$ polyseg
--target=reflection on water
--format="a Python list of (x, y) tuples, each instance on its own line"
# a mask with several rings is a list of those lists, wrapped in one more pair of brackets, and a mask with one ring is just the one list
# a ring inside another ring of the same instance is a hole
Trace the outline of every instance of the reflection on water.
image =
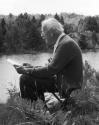
[[(48, 59), (51, 55), (52, 54), (45, 53), (41, 53), (43, 54), (29, 55), (31, 54), (18, 55), (4, 56), (0, 58), (0, 102), (6, 102), (6, 101), (8, 97), (7, 90), (5, 89), (9, 87), (12, 82), (13, 85), (17, 85), (16, 86), (19, 90), (19, 76), (21, 75), (17, 74), (17, 73), (14, 68), (11, 64), (7, 62), (8, 57), (9, 58), (21, 64), (25, 62), (28, 63), (33, 64), (31, 65), (37, 66), (35, 65), (44, 66), (46, 64)], [(90, 53), (83, 54), (83, 58), (85, 61), (85, 59), (89, 61), (89, 62), (95, 69), (99, 70), (99, 51), (98, 53), (94, 53), (90, 52)]]

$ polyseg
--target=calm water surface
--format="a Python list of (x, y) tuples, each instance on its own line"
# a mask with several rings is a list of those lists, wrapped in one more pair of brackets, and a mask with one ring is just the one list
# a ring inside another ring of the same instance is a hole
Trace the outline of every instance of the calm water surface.
[[(19, 90), (19, 76), (21, 75), (17, 74), (17, 73), (13, 66), (9, 63), (7, 61), (8, 57), (9, 58), (21, 64), (25, 62), (30, 63), (35, 66), (37, 65), (41, 66), (39, 65), (44, 66), (47, 62), (48, 58), (51, 57), (51, 54), (47, 53), (40, 53), (42, 54), (31, 55), (33, 54), (16, 55), (4, 56), (0, 57), (0, 102), (6, 102), (7, 98), (8, 98), (7, 89), (7, 88), (11, 87), (11, 84), (16, 86)], [(88, 60), (89, 62), (92, 66), (94, 68), (97, 70), (99, 70), (99, 52), (95, 53), (94, 52), (91, 52), (83, 54), (83, 60)]]

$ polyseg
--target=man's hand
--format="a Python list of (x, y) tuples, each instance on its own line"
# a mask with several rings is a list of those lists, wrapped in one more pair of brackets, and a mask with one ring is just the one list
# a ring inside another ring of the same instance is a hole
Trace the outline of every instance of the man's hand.
[(31, 64), (27, 63), (23, 63), (23, 65), (22, 66), (26, 68), (33, 68), (33, 66)]
[(14, 66), (16, 70), (19, 74), (26, 74), (27, 71), (26, 68), (25, 68), (22, 66), (15, 66), (17, 65)]

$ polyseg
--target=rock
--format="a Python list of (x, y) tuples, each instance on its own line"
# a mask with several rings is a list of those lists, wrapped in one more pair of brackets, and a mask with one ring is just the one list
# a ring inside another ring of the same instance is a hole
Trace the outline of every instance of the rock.
[[(46, 102), (46, 103), (48, 107), (49, 108), (54, 106), (58, 104), (59, 102), (57, 98), (51, 93), (46, 93), (44, 94)], [(57, 93), (55, 93), (61, 101), (62, 100), (64, 99), (60, 99), (59, 94)]]

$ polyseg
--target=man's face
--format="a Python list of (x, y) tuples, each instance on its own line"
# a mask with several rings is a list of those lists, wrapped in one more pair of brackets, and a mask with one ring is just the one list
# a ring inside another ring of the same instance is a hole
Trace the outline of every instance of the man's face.
[(42, 29), (41, 31), (41, 36), (45, 41), (47, 39), (46, 34)]
[(41, 35), (42, 37), (45, 41), (47, 45), (49, 45), (51, 41), (50, 40), (50, 34), (47, 30), (41, 29)]

